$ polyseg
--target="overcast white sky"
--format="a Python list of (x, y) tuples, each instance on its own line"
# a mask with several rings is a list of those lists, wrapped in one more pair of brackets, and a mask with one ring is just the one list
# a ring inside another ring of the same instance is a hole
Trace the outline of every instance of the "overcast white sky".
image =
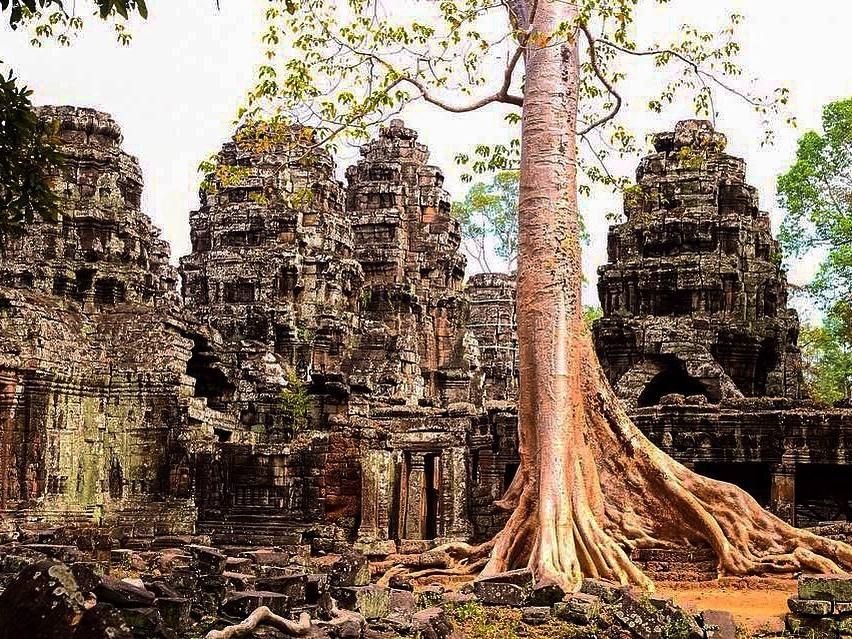
[[(234, 111), (252, 80), (261, 23), (258, 0), (221, 0), (218, 12), (214, 0), (150, 0), (151, 17), (134, 25), (132, 46), (119, 48), (111, 32), (93, 21), (72, 48), (31, 47), (27, 33), (10, 31), (4, 20), (0, 27), (0, 60), (13, 69), (35, 92), (34, 101), (39, 104), (70, 104), (94, 107), (112, 113), (124, 131), (125, 149), (139, 158), (146, 181), (143, 208), (163, 230), (175, 257), (188, 251), (188, 212), (197, 206), (197, 164), (229, 138)], [(750, 181), (760, 189), (763, 207), (779, 220), (774, 193), (775, 177), (792, 162), (797, 137), (808, 128), (818, 128), (821, 107), (832, 100), (852, 96), (852, 75), (849, 71), (849, 26), (852, 22), (852, 4), (839, 0), (810, 0), (805, 6), (798, 0), (676, 0), (669, 7), (645, 9), (640, 20), (648, 41), (656, 40), (686, 20), (705, 27), (720, 25), (733, 10), (747, 16), (741, 32), (744, 67), (767, 89), (786, 84), (793, 90), (793, 111), (799, 120), (799, 130), (782, 129), (774, 147), (761, 148), (759, 124), (748, 110), (729, 100), (722, 100), (717, 126), (729, 136), (731, 152), (748, 159)], [(493, 141), (493, 132), (506, 129), (499, 108), (468, 115), (450, 115), (419, 105), (404, 115), (408, 124), (420, 130), (422, 140), (432, 148), (432, 161), (447, 172), (447, 186), (455, 198), (464, 192), (452, 155), (477, 143)], [(635, 68), (628, 93), (634, 96), (626, 111), (626, 122), (639, 133), (669, 129), (679, 116), (691, 116), (688, 104), (661, 117), (643, 111), (654, 76), (648, 68)], [(617, 209), (617, 203), (603, 192), (582, 204), (593, 241), (586, 252), (587, 301), (596, 302), (594, 268), (605, 260), (606, 226), (605, 213)], [(811, 259), (792, 265), (790, 280), (801, 283), (811, 276), (817, 260)]]

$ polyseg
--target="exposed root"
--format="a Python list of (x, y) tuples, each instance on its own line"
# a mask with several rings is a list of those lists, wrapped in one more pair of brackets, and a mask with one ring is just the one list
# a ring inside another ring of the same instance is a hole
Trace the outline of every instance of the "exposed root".
[(393, 577), (402, 576), (407, 580), (416, 581), (438, 576), (475, 576), (481, 572), (494, 545), (494, 540), (478, 545), (473, 545), (457, 542), (448, 543), (421, 554), (409, 554), (393, 555), (383, 562), (376, 562), (371, 566), (374, 573), (381, 574), (377, 585), (387, 586)]
[(220, 630), (211, 630), (204, 639), (234, 639), (251, 635), (255, 629), (262, 625), (270, 626), (291, 636), (305, 636), (311, 631), (311, 619), (307, 613), (301, 613), (298, 622), (293, 621), (272, 613), (268, 607), (262, 606), (255, 610), (243, 621), (238, 624), (232, 625)]

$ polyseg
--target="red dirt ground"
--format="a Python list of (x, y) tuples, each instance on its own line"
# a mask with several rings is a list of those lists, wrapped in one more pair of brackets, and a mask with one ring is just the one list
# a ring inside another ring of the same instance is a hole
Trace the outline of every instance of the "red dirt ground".
[(784, 629), (783, 617), (788, 612), (787, 599), (796, 594), (796, 581), (792, 579), (760, 578), (724, 578), (715, 582), (685, 583), (657, 583), (657, 594), (671, 598), (681, 606), (695, 611), (706, 610), (724, 610), (732, 613), (738, 625), (743, 627), (753, 633), (759, 634), (763, 631), (780, 631)]

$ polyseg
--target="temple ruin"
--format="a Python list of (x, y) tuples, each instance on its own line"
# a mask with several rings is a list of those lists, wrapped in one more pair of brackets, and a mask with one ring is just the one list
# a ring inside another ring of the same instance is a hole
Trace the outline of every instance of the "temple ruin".
[[(40, 115), (58, 121), (65, 166), (54, 182), (64, 204), (59, 221), (38, 221), (11, 242), (0, 259), (0, 508), (9, 524), (96, 529), (105, 544), (145, 547), (165, 535), (204, 535), (219, 547), (275, 546), (300, 555), (356, 547), (373, 556), (428, 547), (441, 541), (486, 539), (499, 530), (507, 515), (495, 506), (518, 469), (515, 399), (518, 379), (513, 276), (499, 274), (466, 275), (458, 224), (450, 214), (450, 197), (416, 132), (395, 119), (361, 150), (361, 159), (338, 182), (335, 161), (305, 130), (243, 126), (221, 151), (190, 220), (192, 252), (180, 259), (179, 273), (169, 263), (169, 249), (140, 207), (142, 184), (138, 163), (121, 149), (121, 132), (110, 116), (86, 108), (44, 107)], [(852, 411), (818, 409), (803, 396), (796, 313), (787, 308), (787, 286), (766, 214), (760, 212), (742, 160), (724, 154), (725, 139), (706, 123), (686, 122), (654, 139), (656, 152), (643, 160), (625, 199), (626, 221), (610, 230), (608, 264), (601, 267), (599, 285), (604, 314), (592, 330), (601, 363), (638, 424), (662, 449), (699, 471), (739, 484), (780, 515), (801, 524), (850, 519), (850, 482), (823, 480), (852, 474), (847, 458)]]
[(759, 209), (756, 190), (746, 182), (744, 161), (725, 153), (726, 139), (706, 122), (686, 121), (652, 139), (655, 152), (640, 161), (635, 185), (624, 194), (625, 221), (609, 229), (608, 263), (600, 267), (598, 287), (604, 317), (595, 322), (593, 334), (598, 356), (610, 380), (639, 427), (663, 450), (701, 473), (739, 485), (782, 518), (803, 526), (829, 520), (850, 520), (852, 491), (847, 481), (825, 482), (826, 477), (846, 478), (849, 473), (848, 443), (852, 430), (852, 412), (818, 408), (803, 395), (798, 315), (787, 307), (787, 285), (778, 244), (771, 235), (769, 216)]

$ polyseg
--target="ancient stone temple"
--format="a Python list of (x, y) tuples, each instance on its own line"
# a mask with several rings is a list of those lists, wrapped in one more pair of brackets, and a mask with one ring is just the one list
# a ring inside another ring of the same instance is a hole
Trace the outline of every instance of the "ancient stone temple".
[[(803, 396), (796, 312), (787, 308), (787, 287), (777, 243), (771, 235), (768, 215), (759, 210), (755, 188), (747, 184), (744, 162), (725, 153), (726, 137), (703, 121), (680, 122), (673, 132), (658, 134), (653, 141), (655, 152), (641, 160), (634, 187), (627, 191), (624, 201), (625, 221), (610, 228), (607, 264), (599, 269), (599, 292), (604, 316), (593, 325), (597, 353), (613, 386), (629, 408), (634, 421), (665, 451), (702, 473), (741, 485), (763, 504), (785, 518), (806, 526), (822, 520), (849, 519), (852, 514), (852, 494), (847, 479), (852, 477), (847, 454), (852, 418), (848, 410), (819, 410)], [(837, 477), (839, 482), (825, 482), (827, 476)]]
[(67, 523), (127, 523), (145, 533), (192, 530), (196, 516), (188, 453), (212, 436), (212, 424), (231, 420), (208, 409), (203, 399), (197, 398), (190, 362), (202, 328), (182, 315), (176, 289), (177, 273), (169, 264), (169, 249), (140, 207), (142, 180), (137, 161), (121, 150), (121, 131), (109, 116), (89, 109), (50, 107), (41, 109), (40, 116), (57, 121), (64, 167), (54, 178), (54, 187), (64, 204), (58, 221), (32, 223), (24, 236), (10, 239), (0, 263), (0, 459), (0, 507), (9, 516)]
[[(460, 236), (440, 170), (428, 164), (428, 150), (401, 121), (395, 121), (362, 149), (362, 160), (346, 171), (347, 188), (336, 182), (333, 158), (312, 148), (314, 141), (300, 130), (241, 129), (222, 150), (199, 209), (190, 216), (193, 252), (180, 260), (186, 308), (215, 331), (216, 341), (197, 345), (201, 392), (208, 402), (232, 416), (235, 428), (216, 431), (218, 445), (196, 455), (199, 529), (224, 542), (294, 539), (332, 545), (342, 538), (356, 539), (368, 551), (390, 551), (397, 540), (467, 539), (500, 524), (492, 504), (504, 487), (507, 463), (512, 472), (514, 429), (512, 404), (485, 407), (489, 390), (502, 386), (495, 398), (510, 399), (514, 383), (513, 367), (501, 350), (511, 341), (511, 317), (499, 316), (495, 335), (486, 310), (482, 324), (474, 323), (463, 284), (465, 262), (459, 251)], [(496, 430), (513, 433), (502, 438), (503, 453), (483, 453), (483, 473), (470, 475), (470, 457), (493, 449)], [(487, 350), (494, 370), (481, 371), (477, 338), (481, 333), (496, 341)], [(469, 485), (482, 486), (483, 498), (468, 500)], [(292, 405), (301, 397), (305, 414), (294, 415)], [(493, 465), (487, 455), (503, 455)]]
[[(485, 539), (500, 529), (507, 515), (495, 506), (517, 471), (515, 284), (511, 275), (479, 274), (464, 282), (465, 263), (442, 176), (416, 132), (395, 120), (366, 145), (341, 184), (334, 161), (304, 129), (242, 127), (224, 147), (190, 218), (192, 252), (180, 260), (181, 290), (167, 247), (140, 208), (142, 181), (137, 162), (121, 149), (121, 133), (111, 117), (85, 108), (47, 107), (41, 116), (58, 121), (65, 166), (54, 178), (63, 203), (59, 220), (38, 222), (10, 242), (0, 260), (0, 506), (7, 521), (97, 527), (114, 543), (152, 544), (159, 535), (196, 533), (232, 549), (273, 545), (299, 556), (353, 546), (375, 555), (428, 547), (446, 540)], [(644, 159), (625, 201), (626, 222), (613, 228), (599, 286), (605, 315), (593, 328), (599, 357), (639, 426), (663, 449), (698, 470), (739, 484), (782, 516), (803, 523), (852, 518), (852, 471), (846, 452), (852, 439), (852, 410), (819, 410), (802, 395), (795, 314), (786, 308), (786, 284), (766, 215), (760, 212), (742, 161), (724, 154), (724, 138), (704, 123), (689, 122), (655, 138), (656, 153)]]
[(630, 407), (654, 406), (666, 395), (700, 396), (714, 404), (725, 398), (748, 396), (799, 397), (801, 379), (797, 315), (787, 307), (786, 281), (780, 266), (780, 250), (771, 233), (768, 215), (758, 209), (756, 190), (745, 182), (745, 162), (724, 153), (726, 139), (706, 122), (681, 122), (673, 133), (658, 134), (653, 141), (656, 153), (643, 158), (636, 175), (636, 185), (626, 194), (624, 210), (626, 221), (609, 229), (608, 263), (599, 269), (599, 291), (604, 317), (594, 326), (598, 354), (619, 394)]

